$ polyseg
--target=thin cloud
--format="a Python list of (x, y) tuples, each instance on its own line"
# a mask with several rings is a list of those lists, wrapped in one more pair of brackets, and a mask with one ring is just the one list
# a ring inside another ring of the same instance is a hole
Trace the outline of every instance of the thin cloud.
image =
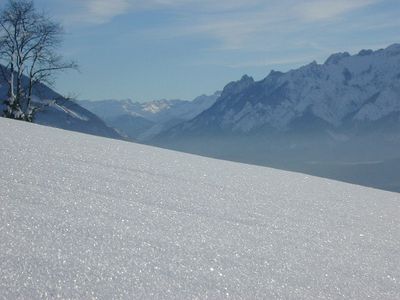
[(116, 16), (124, 14), (129, 12), (131, 4), (129, 0), (73, 0), (74, 6), (76, 11), (71, 13), (70, 15), (64, 17), (65, 22), (73, 24), (80, 23), (89, 23), (98, 24), (110, 22)]
[(305, 28), (315, 23), (328, 23), (349, 13), (367, 7), (382, 0), (279, 0), (171, 0), (73, 0), (79, 1), (81, 13), (74, 17), (73, 22), (79, 21), (98, 24), (110, 22), (114, 18), (120, 15), (141, 11), (165, 10), (176, 14), (176, 20), (153, 28), (142, 28), (142, 30), (150, 32), (154, 37), (171, 38), (190, 36), (204, 37), (215, 41), (215, 50), (234, 50), (246, 48), (266, 47), (260, 41), (265, 41), (267, 36), (272, 36), (276, 37), (280, 34), (292, 33)]
[(76, 3), (79, 3), (79, 12), (69, 17), (70, 20), (91, 23), (106, 23), (110, 21), (115, 17), (134, 11), (166, 9), (172, 9), (182, 11), (215, 12), (219, 12), (239, 9), (245, 7), (252, 7), (263, 2), (262, 0), (221, 0), (216, 2), (212, 0), (130, 0), (72, 0)]
[(190, 35), (197, 34), (203, 34), (213, 37), (221, 42), (221, 49), (239, 49), (247, 46), (255, 40), (271, 34), (276, 35), (280, 33), (294, 32), (310, 25), (310, 23), (320, 23), (329, 22), (356, 10), (369, 6), (381, 0), (354, 0), (350, 1), (346, 0), (304, 1), (284, 0), (286, 1), (271, 1), (256, 10), (250, 11), (235, 11), (228, 14), (220, 15), (208, 15), (197, 17), (193, 15), (193, 22), (181, 28), (175, 28), (174, 34)]
[(106, 20), (111, 20), (114, 16), (122, 14), (128, 11), (130, 6), (129, 1), (125, 0), (115, 0), (111, 1), (107, 0), (94, 0), (90, 1), (87, 1), (86, 6), (89, 15), (93, 17), (93, 20), (103, 21)]
[(330, 19), (337, 17), (350, 12), (370, 5), (379, 2), (376, 0), (335, 0), (333, 1), (329, 0), (324, 1), (310, 1), (299, 5), (300, 16), (306, 20), (310, 21), (314, 21)]
[(286, 13), (293, 13), (299, 18), (310, 21), (331, 19), (354, 10), (370, 5), (380, 0), (354, 0), (350, 1), (346, 0), (302, 0), (304, 1), (284, 0), (279, 1), (275, 0), (221, 0), (217, 1), (213, 0), (118, 0), (73, 0), (77, 3), (81, 3), (80, 11), (84, 13), (78, 13), (79, 17), (86, 16), (86, 19), (81, 19), (81, 21), (100, 23), (109, 22), (116, 16), (128, 13), (132, 11), (166, 9), (173, 10), (177, 10), (182, 13), (186, 12), (191, 13), (195, 12), (199, 13), (238, 12), (247, 12), (253, 10), (253, 12), (266, 11), (271, 12), (285, 10)]
[(307, 57), (299, 57), (276, 59), (267, 59), (269, 58), (258, 60), (254, 60), (236, 63), (225, 65), (231, 68), (238, 68), (240, 69), (252, 67), (269, 67), (291, 65), (299, 65), (299, 66), (312, 61), (314, 59), (310, 56), (305, 56)]

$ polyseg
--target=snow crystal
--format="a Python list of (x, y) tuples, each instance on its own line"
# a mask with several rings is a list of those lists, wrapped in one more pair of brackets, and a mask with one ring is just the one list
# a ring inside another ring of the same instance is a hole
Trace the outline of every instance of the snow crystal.
[(283, 171), (216, 160), (8, 120), (0, 119), (0, 150), (2, 157), (0, 171), (0, 299), (70, 298), (76, 299), (191, 298), (338, 299), (400, 299), (400, 255), (400, 195)]

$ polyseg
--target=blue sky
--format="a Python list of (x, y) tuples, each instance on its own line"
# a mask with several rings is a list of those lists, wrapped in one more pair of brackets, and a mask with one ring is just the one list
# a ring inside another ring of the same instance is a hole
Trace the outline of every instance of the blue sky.
[(64, 94), (72, 94), (81, 99), (131, 99), (142, 101), (164, 98), (191, 99), (198, 95), (222, 89), (229, 81), (236, 80), (246, 73), (257, 79), (265, 77), (271, 69), (284, 71), (316, 60), (321, 64), (332, 52), (347, 51), (353, 53), (365, 48), (377, 49), (400, 41), (400, 0), (196, 0), (35, 0), (36, 6), (45, 10), (64, 25), (66, 33), (64, 45), (61, 51), (66, 58), (77, 60), (82, 71), (58, 76), (56, 89)]

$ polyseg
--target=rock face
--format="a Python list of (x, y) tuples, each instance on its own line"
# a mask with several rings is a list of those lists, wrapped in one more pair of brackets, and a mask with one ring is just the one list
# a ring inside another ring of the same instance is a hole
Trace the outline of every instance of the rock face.
[[(38, 124), (69, 130), (95, 135), (109, 138), (122, 139), (122, 136), (113, 129), (105, 124), (99, 117), (77, 104), (76, 102), (66, 99), (62, 96), (47, 86), (40, 84), (35, 90), (34, 102), (40, 105), (45, 105), (44, 109), (37, 113), (34, 122)], [(4, 108), (1, 100), (7, 98), (7, 85), (0, 81), (0, 113), (2, 114)]]

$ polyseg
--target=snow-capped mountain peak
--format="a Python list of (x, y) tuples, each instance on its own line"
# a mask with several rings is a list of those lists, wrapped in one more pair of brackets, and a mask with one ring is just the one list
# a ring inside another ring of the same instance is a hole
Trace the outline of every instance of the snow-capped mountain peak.
[(196, 98), (192, 101), (178, 100), (179, 99), (172, 100), (162, 99), (141, 103), (130, 100), (125, 100), (79, 101), (81, 105), (99, 116), (110, 126), (117, 129), (121, 133), (129, 138), (143, 140), (147, 140), (163, 131), (168, 129), (182, 122), (192, 119), (205, 110), (212, 106), (220, 96), (222, 92), (217, 92), (212, 95), (203, 95)]
[(255, 82), (253, 78), (247, 75), (245, 75), (238, 81), (236, 81), (232, 82), (225, 86), (224, 90), (223, 88), (222, 97), (223, 95), (239, 93), (250, 86), (251, 85)]
[(393, 113), (400, 113), (400, 44), (394, 44), (385, 49), (375, 51), (369, 50), (363, 50), (353, 56), (346, 52), (331, 55), (323, 65), (314, 62), (295, 70), (284, 73), (278, 72), (271, 72), (265, 79), (256, 82), (250, 77), (246, 75), (240, 80), (227, 85), (218, 101), (209, 109), (193, 120), (189, 121), (181, 127), (186, 131), (200, 131), (207, 126), (215, 129), (240, 133), (246, 133), (269, 127), (284, 131), (291, 130), (294, 123), (303, 118), (314, 118), (326, 123), (329, 127), (338, 128), (348, 123), (354, 123), (360, 121), (375, 121), (386, 117)]
[(350, 57), (350, 54), (347, 52), (342, 52), (344, 53), (339, 53), (333, 54), (326, 60), (324, 64), (326, 65), (335, 64), (339, 63), (341, 60), (345, 58)]

